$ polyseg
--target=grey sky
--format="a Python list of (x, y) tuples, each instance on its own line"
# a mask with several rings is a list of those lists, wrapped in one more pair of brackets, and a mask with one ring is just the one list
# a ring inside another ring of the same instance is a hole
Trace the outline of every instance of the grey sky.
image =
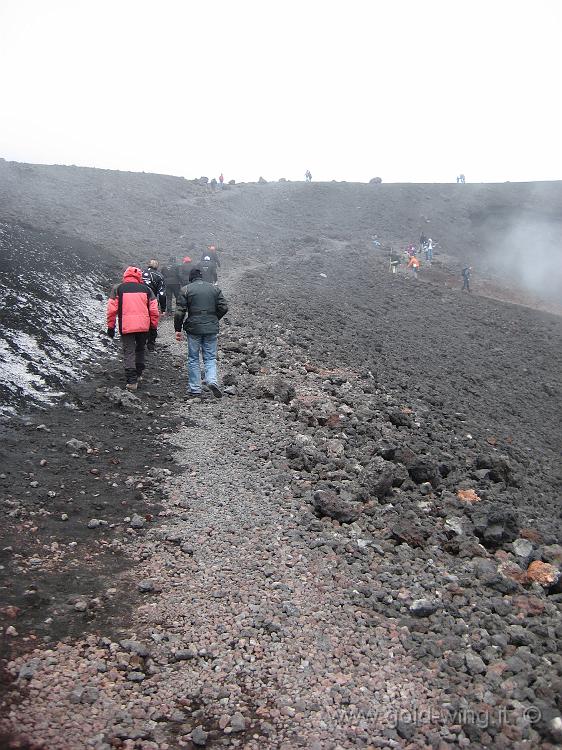
[(3, 109), (0, 121), (0, 156), (21, 161), (71, 164), (192, 176), (225, 174), (226, 179), (301, 179), (307, 167), (316, 179), (366, 180), (379, 174), (385, 181), (451, 181), (462, 171), (469, 181), (562, 179), (562, 3), (557, 0), (290, 0), (278, 3), (252, 0), (177, 1), (167, 0), (2, 0), (0, 7), (0, 61)]

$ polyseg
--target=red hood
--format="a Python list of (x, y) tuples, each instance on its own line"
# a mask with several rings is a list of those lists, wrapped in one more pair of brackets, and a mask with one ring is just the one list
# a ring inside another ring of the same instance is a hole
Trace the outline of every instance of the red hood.
[(142, 272), (140, 268), (134, 267), (128, 267), (125, 271), (123, 275), (123, 282), (134, 282), (141, 283), (142, 279)]

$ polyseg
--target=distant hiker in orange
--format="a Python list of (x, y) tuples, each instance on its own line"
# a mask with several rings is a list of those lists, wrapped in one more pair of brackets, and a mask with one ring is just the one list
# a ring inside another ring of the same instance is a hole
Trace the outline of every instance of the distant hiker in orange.
[(190, 272), (192, 268), (192, 260), (190, 256), (185, 256), (182, 260), (182, 264), (179, 269), (180, 288), (184, 286), (189, 283), (189, 278)]
[(221, 173), (219, 177), (219, 182), (221, 186), (221, 189), (224, 185), (224, 176), (222, 172)]
[(412, 268), (413, 274), (414, 274), (414, 278), (417, 278), (419, 269), (421, 264), (419, 260), (415, 256), (411, 256), (407, 266), (407, 268)]

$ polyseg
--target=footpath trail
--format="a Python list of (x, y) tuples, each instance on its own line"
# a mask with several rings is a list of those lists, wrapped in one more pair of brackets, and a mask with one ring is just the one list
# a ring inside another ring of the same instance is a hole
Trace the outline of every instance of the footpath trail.
[[(254, 748), (339, 747), (368, 743), (377, 730), (390, 736), (377, 746), (399, 746), (414, 730), (402, 720), (415, 705), (439, 718), (440, 694), (431, 688), (431, 672), (406, 655), (395, 622), (374, 628), (368, 613), (349, 605), (349, 593), (369, 551), (359, 528), (339, 532), (329, 519), (317, 520), (302, 499), (292, 497), (288, 474), (274, 470), (268, 458), (285, 439), (287, 405), (278, 400), (248, 398), (226, 399), (181, 406), (184, 427), (166, 437), (183, 472), (166, 480), (167, 497), (158, 527), (145, 533), (139, 530), (132, 554), (136, 562), (130, 585), (140, 587), (146, 598), (129, 623), (129, 637), (116, 642), (95, 636), (33, 653), (11, 664), (28, 693), (9, 713), (10, 728), (31, 747), (108, 749), (112, 747), (155, 749), (212, 745)], [(184, 348), (174, 344), (170, 319), (165, 324), (159, 341), (173, 347), (179, 363), (184, 358)], [(361, 553), (342, 564), (334, 548), (347, 544)], [(236, 298), (236, 273), (223, 285), (228, 296)], [(251, 333), (240, 326), (237, 336)]]
[[(158, 518), (133, 522), (117, 538), (135, 564), (118, 578), (143, 599), (117, 629), (40, 647), (7, 664), (16, 681), (20, 699), (11, 703), (3, 726), (25, 747), (44, 750), (165, 750), (220, 747), (334, 750), (356, 747), (447, 749), (459, 747), (552, 748), (557, 738), (556, 690), (562, 671), (557, 639), (562, 633), (557, 577), (560, 549), (551, 530), (552, 493), (543, 492), (541, 514), (533, 503), (533, 483), (553, 475), (555, 463), (547, 448), (555, 409), (542, 419), (541, 427), (529, 427), (544, 455), (530, 459), (516, 439), (494, 432), (479, 414), (466, 416), (468, 399), (442, 378), (429, 389), (408, 389), (409, 376), (398, 374), (403, 352), (393, 353), (371, 320), (371, 304), (397, 311), (409, 321), (429, 294), (435, 319), (451, 308), (451, 297), (398, 280), (390, 302), (380, 281), (364, 284), (365, 297), (354, 298), (355, 278), (342, 279), (340, 307), (323, 302), (334, 295), (342, 246), (327, 240), (320, 251), (297, 255), (282, 269), (299, 299), (291, 308), (266, 265), (232, 272), (223, 285), (232, 310), (222, 327), (220, 369), (233, 396), (201, 403), (176, 398), (186, 385), (185, 346), (174, 343), (171, 320), (165, 321), (159, 342), (164, 352), (160, 366), (177, 371), (177, 393), (173, 395), (181, 426), (161, 429), (155, 444), (161, 454), (172, 452), (180, 471), (175, 474), (146, 462), (145, 472), (162, 483), (165, 491)], [(443, 344), (471, 388), (486, 355), (468, 336), (457, 346), (453, 335)], [(432, 365), (424, 350), (418, 358), (413, 330), (409, 366), (418, 374)], [(527, 375), (510, 373), (509, 405), (518, 399)], [(522, 310), (529, 337), (547, 323)], [(540, 561), (542, 578), (532, 579), (525, 571), (531, 560)], [(493, 352), (499, 365), (511, 357), (511, 345)], [(545, 378), (548, 353), (543, 351), (534, 372)], [(351, 305), (354, 317), (348, 329), (337, 317)], [(462, 299), (464, 315), (480, 302)], [(436, 327), (434, 344), (438, 360), (439, 337), (446, 338)]]

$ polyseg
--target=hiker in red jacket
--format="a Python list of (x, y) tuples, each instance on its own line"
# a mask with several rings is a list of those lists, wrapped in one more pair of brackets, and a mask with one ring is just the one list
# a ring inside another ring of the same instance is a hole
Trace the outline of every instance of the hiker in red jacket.
[(107, 335), (112, 339), (115, 334), (116, 319), (118, 319), (123, 349), (126, 385), (129, 390), (136, 390), (145, 368), (145, 348), (150, 330), (156, 332), (159, 320), (158, 303), (154, 294), (150, 287), (142, 282), (142, 270), (135, 267), (128, 267), (123, 274), (123, 282), (113, 288), (110, 294), (107, 307)]

